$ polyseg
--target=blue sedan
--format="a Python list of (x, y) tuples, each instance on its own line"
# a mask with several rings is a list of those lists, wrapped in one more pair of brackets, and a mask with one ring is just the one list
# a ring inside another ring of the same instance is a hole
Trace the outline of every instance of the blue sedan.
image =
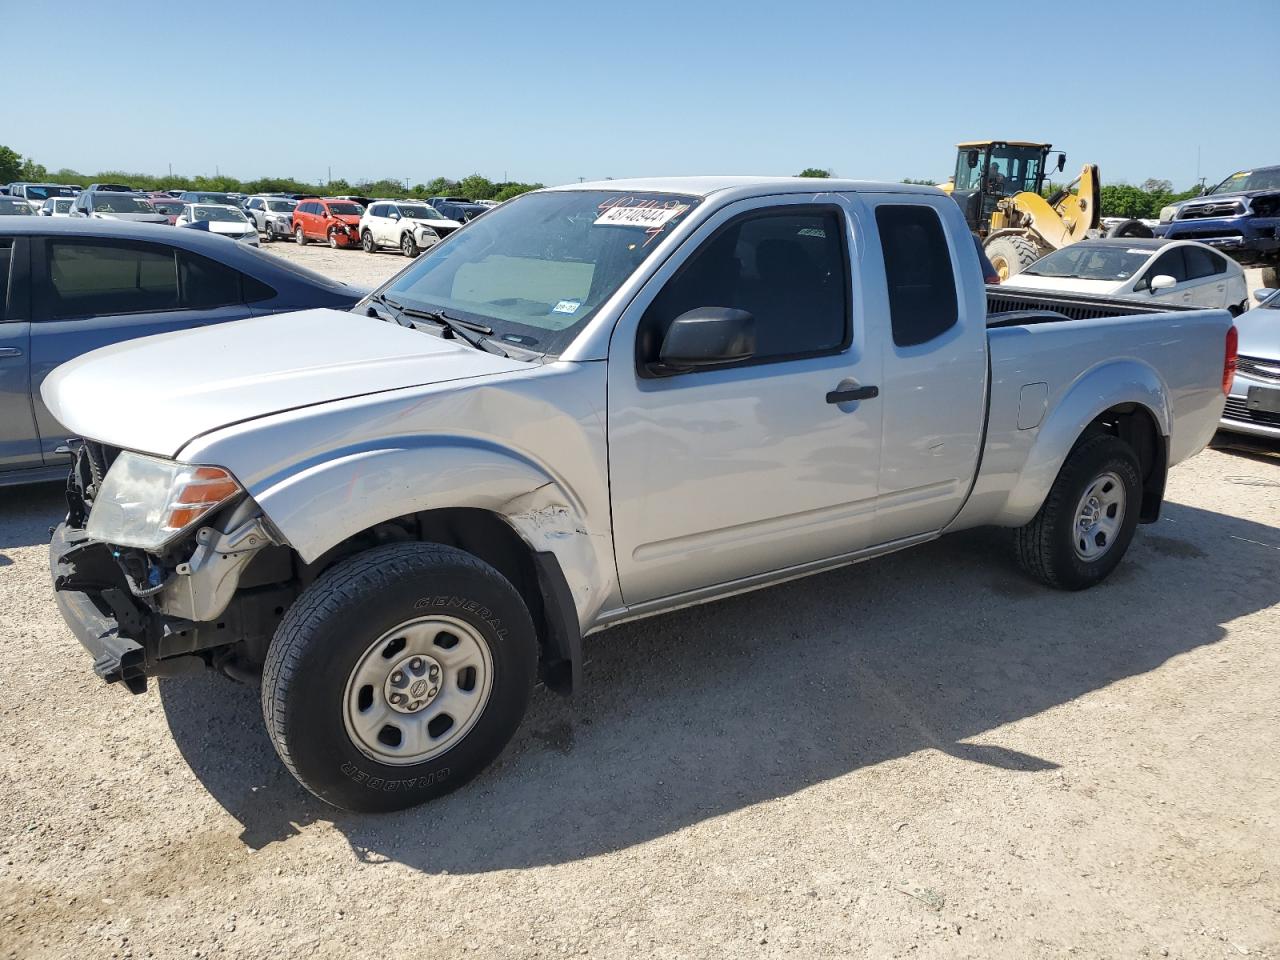
[[(68, 436), (42, 403), (39, 385), (55, 367), (86, 352), (126, 340), (270, 313), (316, 308), (349, 309), (365, 292), (217, 235), (157, 225), (102, 220), (0, 217), (0, 485), (61, 478), (67, 472), (68, 457), (58, 452)], [(215, 358), (193, 356), (193, 367), (216, 362)], [(168, 398), (155, 395), (152, 402), (162, 406)], [(147, 417), (148, 409), (138, 409), (136, 416)]]

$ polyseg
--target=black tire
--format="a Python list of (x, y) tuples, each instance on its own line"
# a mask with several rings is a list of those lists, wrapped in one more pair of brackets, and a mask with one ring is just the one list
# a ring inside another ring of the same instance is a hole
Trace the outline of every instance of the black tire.
[(337, 231), (334, 229), (330, 229), (328, 233), (328, 243), (331, 248), (336, 249), (338, 248)]
[(1116, 224), (1107, 231), (1106, 236), (1112, 238), (1152, 238), (1154, 234), (1151, 228), (1137, 219), (1129, 219)]
[(1021, 272), (1041, 257), (1041, 251), (1037, 245), (1023, 236), (1000, 236), (987, 241), (984, 247), (984, 251), (996, 269), (1002, 282)]
[(362, 247), (366, 253), (374, 254), (377, 250), (377, 245), (373, 238), (370, 230), (366, 229), (362, 235)]
[[(1142, 485), (1138, 458), (1129, 445), (1112, 435), (1096, 435), (1079, 443), (1068, 456), (1038, 513), (1033, 520), (1015, 532), (1015, 553), (1019, 565), (1032, 576), (1049, 586), (1066, 590), (1080, 590), (1096, 585), (1106, 578), (1122, 559), (1133, 537), (1141, 510)], [(1100, 556), (1092, 560), (1083, 559), (1077, 550), (1079, 510), (1083, 498), (1095, 481), (1108, 474), (1118, 477), (1123, 485), (1125, 501), (1120, 525), (1112, 541)]]
[(401, 245), (401, 250), (404, 256), (411, 258), (416, 258), (420, 251), (416, 242), (411, 233), (406, 233), (402, 236)]
[(303, 227), (300, 225), (295, 228), (295, 241), (300, 246), (305, 246), (308, 242), (304, 232)]
[[(262, 682), (262, 704), (266, 727), (281, 760), (302, 785), (322, 800), (349, 811), (379, 812), (406, 808), (442, 796), (471, 780), (500, 754), (524, 716), (535, 680), (538, 650), (530, 614), (515, 588), (490, 565), (463, 551), (437, 544), (403, 543), (376, 548), (338, 563), (302, 593), (279, 626), (267, 653)], [(443, 753), (419, 763), (398, 764), (376, 761), (357, 746), (344, 721), (349, 678), (378, 638), (430, 610), (463, 621), (488, 644), (493, 674), (489, 695), (470, 729)]]
[(268, 224), (261, 232), (260, 230), (262, 243), (268, 243), (274, 240), (274, 236)]

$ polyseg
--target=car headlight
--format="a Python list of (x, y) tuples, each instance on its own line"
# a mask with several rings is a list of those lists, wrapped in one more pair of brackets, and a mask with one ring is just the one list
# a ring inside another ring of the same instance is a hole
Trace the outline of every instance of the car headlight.
[(1177, 205), (1170, 205), (1162, 208), (1159, 214), (1159, 223), (1171, 223), (1177, 210)]
[(113, 463), (97, 492), (86, 527), (87, 534), (95, 540), (155, 552), (210, 513), (242, 492), (243, 488), (226, 469), (215, 466), (184, 464), (122, 451)]

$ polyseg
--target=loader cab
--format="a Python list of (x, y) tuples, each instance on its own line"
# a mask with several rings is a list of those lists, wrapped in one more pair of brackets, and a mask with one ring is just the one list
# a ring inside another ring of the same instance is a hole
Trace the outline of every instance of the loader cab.
[[(992, 216), (1001, 200), (1023, 192), (1042, 193), (1052, 144), (1014, 141), (973, 141), (958, 144), (952, 195), (960, 205), (972, 230), (983, 235), (988, 231)], [(1065, 165), (1065, 154), (1060, 151), (1056, 155), (1056, 170), (1061, 171)]]

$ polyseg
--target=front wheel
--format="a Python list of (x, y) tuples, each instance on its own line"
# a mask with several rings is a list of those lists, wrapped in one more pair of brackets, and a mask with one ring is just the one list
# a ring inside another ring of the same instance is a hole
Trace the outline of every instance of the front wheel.
[(1119, 563), (1133, 538), (1141, 509), (1142, 491), (1139, 460), (1129, 444), (1111, 435), (1098, 435), (1079, 443), (1068, 456), (1036, 517), (1015, 533), (1016, 558), (1023, 569), (1047, 585), (1062, 589), (1079, 590), (1101, 583)]
[(411, 234), (407, 233), (402, 237), (401, 248), (403, 255), (410, 258), (414, 258), (418, 255), (419, 251), (418, 245)]
[(295, 241), (300, 246), (306, 245), (307, 240), (302, 226), (297, 226), (295, 230)]
[(339, 247), (336, 230), (330, 230), (328, 233), (328, 243), (331, 248), (336, 249)]
[(376, 252), (376, 244), (370, 231), (366, 229), (362, 235), (362, 247), (365, 252), (371, 254)]
[(282, 761), (304, 787), (325, 801), (347, 810), (372, 812), (402, 809), (436, 798), (468, 782), (498, 756), (524, 716), (535, 678), (538, 647), (529, 612), (515, 588), (490, 565), (458, 549), (434, 544), (404, 543), (376, 548), (337, 564), (302, 594), (281, 623), (268, 650), (261, 688), (266, 727)]

